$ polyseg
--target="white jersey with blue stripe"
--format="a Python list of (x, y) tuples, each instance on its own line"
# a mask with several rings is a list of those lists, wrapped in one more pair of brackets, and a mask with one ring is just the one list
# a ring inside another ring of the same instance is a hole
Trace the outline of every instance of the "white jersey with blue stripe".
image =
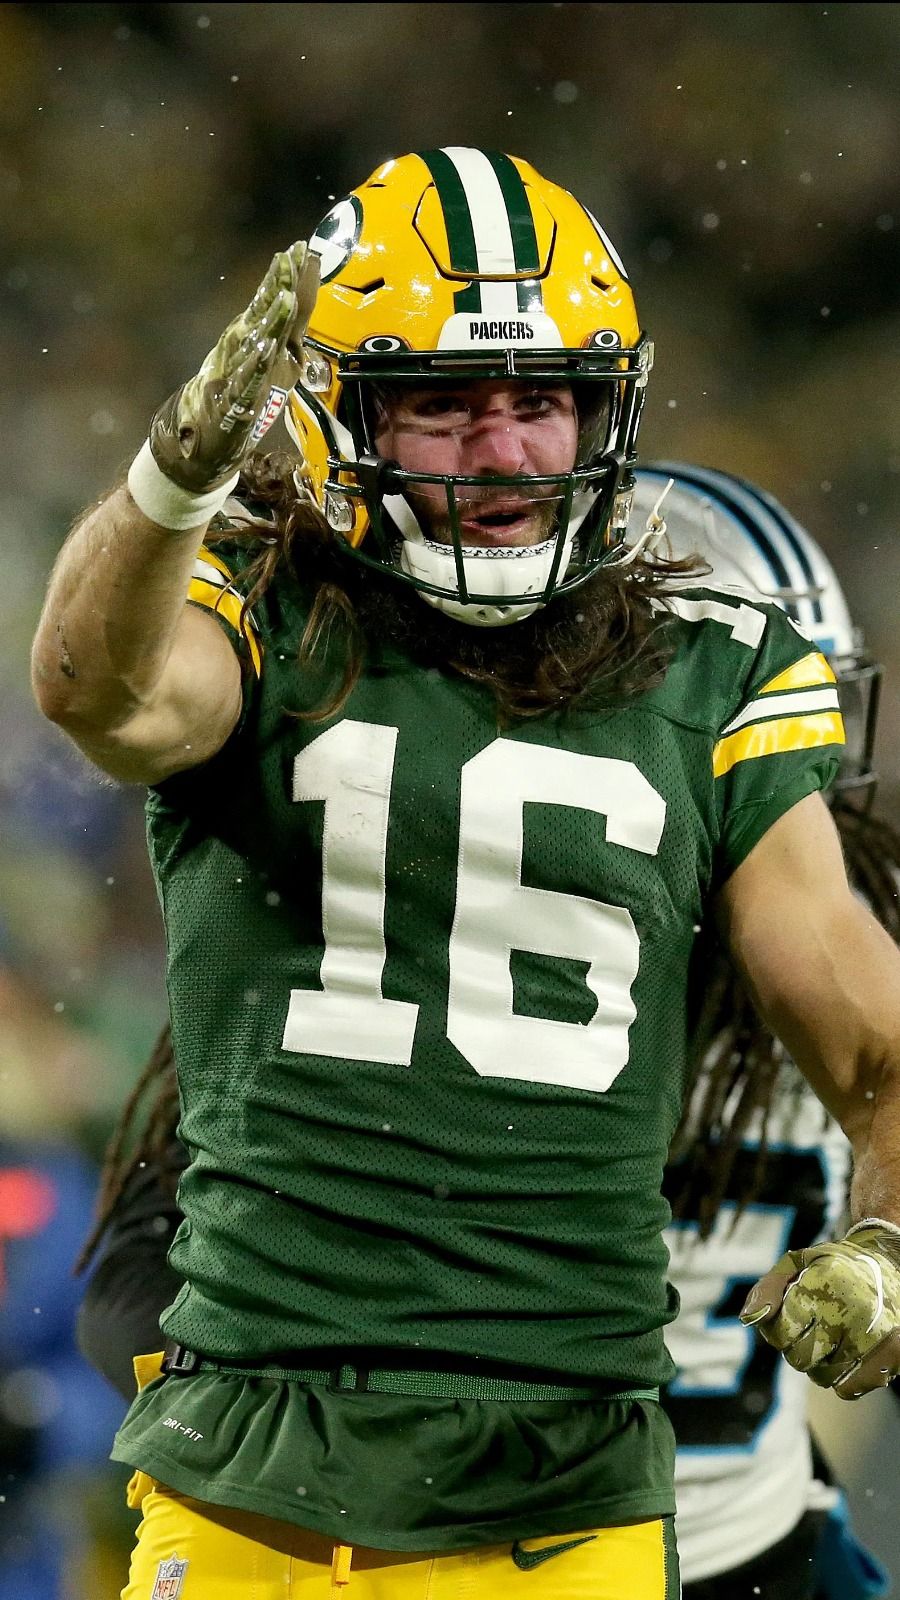
[(660, 552), (681, 557), (698, 552), (712, 567), (711, 585), (740, 588), (757, 599), (768, 599), (779, 605), (826, 657), (851, 657), (857, 648), (855, 631), (838, 579), (823, 550), (783, 505), (762, 489), (730, 474), (679, 462), (656, 462), (643, 465), (637, 472), (630, 538), (639, 538), (649, 513), (661, 496), (667, 535)]
[(710, 1239), (700, 1241), (696, 1219), (681, 1217), (667, 1229), (671, 1277), (681, 1297), (680, 1315), (667, 1334), (667, 1345), (679, 1370), (666, 1396), (678, 1443), (676, 1466), (677, 1534), (683, 1579), (690, 1583), (740, 1566), (785, 1537), (808, 1509), (814, 1490), (806, 1412), (810, 1379), (790, 1368), (780, 1355), (739, 1321), (738, 1312), (752, 1283), (785, 1251), (840, 1232), (849, 1184), (850, 1156), (847, 1138), (789, 1064), (769, 1119), (766, 1177), (757, 1198), (738, 1216), (738, 1205), (758, 1149), (758, 1124), (742, 1147)]

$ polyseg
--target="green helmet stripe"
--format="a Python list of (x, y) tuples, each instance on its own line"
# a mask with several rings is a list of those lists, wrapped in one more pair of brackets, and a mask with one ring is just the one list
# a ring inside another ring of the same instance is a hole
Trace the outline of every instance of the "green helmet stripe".
[[(432, 176), (442, 209), (447, 233), (451, 266), (454, 272), (478, 274), (478, 257), (473, 224), (464, 186), (453, 163), (442, 149), (419, 152)], [(480, 287), (476, 281), (454, 293), (454, 306), (457, 313), (480, 313), (482, 308)]]
[(533, 278), (525, 280), (518, 280), (516, 284), (518, 307), (519, 311), (541, 311), (543, 307), (542, 291), (539, 279)]
[[(542, 309), (542, 292), (539, 280), (540, 258), (533, 216), (524, 183), (512, 160), (502, 152), (435, 149), (419, 153), (432, 177), (441, 207), (447, 233), (451, 268), (454, 273), (490, 278), (495, 275), (485, 269), (490, 257), (482, 259), (478, 240), (484, 248), (491, 187), (478, 174), (478, 161), (493, 176), (502, 199), (511, 253), (508, 272), (515, 282), (516, 305), (519, 311), (538, 311)], [(477, 281), (454, 294), (456, 312), (479, 313), (484, 302)], [(535, 274), (525, 280), (517, 276), (522, 273)], [(488, 224), (487, 238), (493, 232)], [(461, 169), (459, 158), (466, 158)]]
[(480, 314), (482, 310), (482, 302), (480, 284), (474, 281), (454, 294), (454, 308), (457, 313), (465, 313)]
[(517, 169), (509, 157), (503, 153), (485, 150), (484, 154), (495, 172), (504, 198), (512, 238), (516, 273), (538, 273), (540, 269), (540, 260), (533, 218), (524, 183)]
[(477, 276), (479, 269), (478, 256), (472, 219), (464, 186), (453, 163), (442, 149), (420, 152), (421, 158), (429, 169), (442, 207), (448, 240), (451, 269), (456, 273)]

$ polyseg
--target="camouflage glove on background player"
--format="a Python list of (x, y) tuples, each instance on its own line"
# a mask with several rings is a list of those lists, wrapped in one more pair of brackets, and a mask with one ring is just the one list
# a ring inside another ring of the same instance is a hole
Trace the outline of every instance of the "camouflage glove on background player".
[(832, 1388), (841, 1398), (852, 1399), (888, 1384), (900, 1371), (900, 1228), (874, 1217), (856, 1223), (842, 1240), (789, 1251), (751, 1290), (739, 1316), (746, 1326), (756, 1326), (766, 1341), (782, 1352), (790, 1365), (806, 1373), (818, 1386)]
[(129, 490), (142, 512), (162, 526), (180, 530), (207, 521), (222, 505), (234, 486), (242, 462), (275, 420), (298, 375), (304, 333), (315, 302), (319, 273), (319, 259), (301, 240), (275, 255), (267, 273), (246, 309), (229, 324), (195, 376), (170, 396), (153, 417), (147, 442), (133, 464), (128, 479)]

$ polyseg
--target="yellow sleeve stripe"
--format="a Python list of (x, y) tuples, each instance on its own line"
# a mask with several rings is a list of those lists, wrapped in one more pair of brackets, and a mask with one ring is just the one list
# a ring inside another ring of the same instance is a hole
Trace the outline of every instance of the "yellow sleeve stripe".
[(223, 574), (228, 582), (233, 582), (233, 574), (219, 555), (203, 544), (197, 553), (198, 558), (216, 569)]
[(764, 694), (809, 687), (836, 682), (835, 674), (824, 656), (818, 652), (812, 652), (765, 684), (758, 692)]
[(258, 678), (261, 674), (261, 650), (259, 640), (247, 616), (241, 622), (242, 600), (234, 591), (220, 588), (199, 578), (193, 578), (189, 586), (187, 599), (220, 614), (247, 643), (254, 672)]
[(741, 761), (831, 744), (844, 742), (845, 737), (842, 719), (839, 712), (823, 712), (813, 715), (784, 718), (768, 722), (757, 723), (721, 739), (713, 748), (713, 774), (717, 778), (725, 774)]

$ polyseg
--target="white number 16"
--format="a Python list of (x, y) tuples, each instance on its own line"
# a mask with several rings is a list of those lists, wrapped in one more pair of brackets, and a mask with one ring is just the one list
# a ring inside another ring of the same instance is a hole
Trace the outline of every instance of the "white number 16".
[[(448, 1037), (477, 1073), (598, 1091), (607, 1090), (628, 1061), (628, 1032), (636, 1014), (631, 995), (640, 959), (639, 937), (628, 909), (585, 897), (526, 887), (521, 881), (525, 801), (575, 807), (594, 813), (608, 843), (653, 856), (657, 853), (665, 820), (666, 802), (632, 763), (499, 738), (462, 768), (456, 913), (449, 945)], [(388, 820), (397, 736), (395, 727), (346, 720), (321, 734), (295, 758), (293, 800), (325, 800), (322, 913), (325, 942), (320, 991), (292, 990), (283, 1039), (284, 1050), (401, 1065), (410, 1063), (419, 1006), (383, 997), (385, 873)], [(586, 962), (585, 982), (598, 1002), (587, 1024), (515, 1014), (510, 957), (513, 950)]]

